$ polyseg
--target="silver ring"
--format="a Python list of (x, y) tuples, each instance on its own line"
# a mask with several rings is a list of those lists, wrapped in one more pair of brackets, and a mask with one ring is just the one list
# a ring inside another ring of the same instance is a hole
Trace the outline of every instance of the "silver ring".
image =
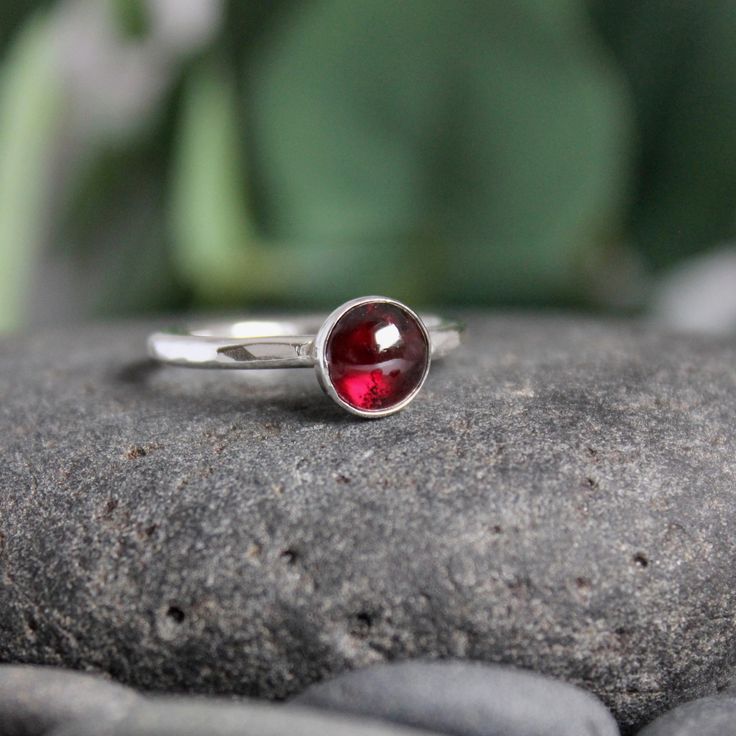
[(329, 397), (349, 412), (364, 417), (382, 417), (403, 409), (418, 393), (427, 376), (431, 360), (444, 356), (459, 345), (463, 325), (432, 315), (419, 315), (397, 300), (379, 296), (369, 296), (351, 300), (341, 305), (325, 319), (310, 317), (211, 322), (150, 334), (147, 344), (149, 356), (161, 362), (180, 366), (210, 368), (255, 369), (314, 367), (320, 384)]

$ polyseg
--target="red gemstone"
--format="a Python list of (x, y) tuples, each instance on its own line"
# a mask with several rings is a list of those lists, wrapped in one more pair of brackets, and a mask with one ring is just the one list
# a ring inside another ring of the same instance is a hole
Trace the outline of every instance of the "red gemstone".
[(340, 317), (329, 334), (325, 346), (329, 378), (339, 397), (349, 405), (361, 411), (383, 411), (399, 404), (421, 386), (428, 366), (430, 351), (425, 331), (412, 314), (398, 304), (379, 302), (369, 302), (353, 307)]

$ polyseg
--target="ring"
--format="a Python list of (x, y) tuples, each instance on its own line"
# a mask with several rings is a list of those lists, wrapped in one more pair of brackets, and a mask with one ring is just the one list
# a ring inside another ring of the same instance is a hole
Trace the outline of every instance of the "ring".
[(203, 323), (186, 328), (152, 333), (148, 339), (148, 354), (162, 363), (192, 367), (245, 369), (314, 367), (320, 384), (327, 395), (347, 411), (362, 417), (383, 417), (403, 409), (419, 392), (428, 374), (431, 360), (443, 356), (459, 345), (463, 326), (457, 322), (444, 320), (435, 315), (419, 315), (397, 300), (379, 296), (369, 296), (350, 300), (336, 309), (325, 319), (302, 317)]

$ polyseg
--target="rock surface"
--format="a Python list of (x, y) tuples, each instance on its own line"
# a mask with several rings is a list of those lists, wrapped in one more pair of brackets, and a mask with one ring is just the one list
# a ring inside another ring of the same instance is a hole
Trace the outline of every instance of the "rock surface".
[(109, 724), (102, 730), (98, 721), (88, 720), (67, 724), (51, 732), (47, 736), (440, 736), (434, 732), (420, 731), (364, 719), (347, 718), (305, 709), (292, 711), (278, 705), (254, 703), (236, 705), (218, 700), (214, 702), (199, 701), (195, 698), (178, 698), (172, 699), (156, 698), (137, 707), (123, 720)]
[(5, 736), (295, 736), (432, 736), (432, 731), (406, 728), (369, 719), (350, 718), (311, 708), (293, 708), (250, 701), (231, 702), (223, 699), (195, 697), (140, 697), (132, 690), (87, 674), (79, 674), (59, 668), (16, 665), (0, 665), (0, 735)]
[(434, 368), (422, 393), (406, 412), (369, 423), (345, 414), (322, 395), (311, 372), (251, 373), (158, 369), (144, 359), (145, 324), (92, 327), (0, 342), (0, 659), (104, 670), (122, 682), (148, 689), (281, 697), (300, 692), (310, 683), (349, 669), (406, 657), (455, 657), (516, 664), (584, 686), (603, 698), (628, 732), (679, 702), (713, 692), (735, 676), (736, 648), (731, 632), (736, 605), (736, 345), (732, 342), (669, 336), (639, 326), (560, 317), (502, 316), (471, 319), (466, 347)]
[(312, 686), (295, 699), (295, 703), (365, 717), (371, 717), (414, 727), (433, 730), (452, 736), (618, 736), (619, 731), (609, 711), (595, 698), (588, 693), (558, 680), (510, 667), (445, 661), (441, 662), (405, 662), (367, 668), (347, 673), (329, 681)]
[(304, 708), (291, 710), (279, 705), (249, 702), (233, 704), (220, 699), (174, 698), (159, 698), (148, 699), (131, 711), (124, 719), (107, 724), (100, 729), (100, 723), (92, 719), (69, 723), (53, 731), (49, 736), (439, 736), (435, 732), (405, 728), (368, 719), (357, 719)]
[(706, 697), (682, 705), (659, 718), (653, 723), (640, 732), (639, 736), (730, 736), (736, 732), (736, 698), (732, 695), (725, 697)]
[(43, 667), (2, 665), (0, 669), (0, 733), (4, 736), (24, 736), (49, 733), (56, 728), (84, 719), (99, 724), (114, 723), (123, 719), (141, 700), (132, 690), (91, 675), (71, 672), (50, 667)]

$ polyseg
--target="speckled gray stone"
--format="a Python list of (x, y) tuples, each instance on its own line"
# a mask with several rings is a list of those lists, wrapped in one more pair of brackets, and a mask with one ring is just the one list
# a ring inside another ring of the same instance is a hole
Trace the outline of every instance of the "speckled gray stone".
[(591, 694), (558, 680), (508, 666), (448, 661), (438, 662), (419, 662), (413, 661), (378, 665), (345, 673), (331, 680), (311, 686), (292, 702), (359, 716), (377, 718), (414, 727), (433, 729), (449, 736), (619, 736), (619, 731), (610, 712)]
[(639, 326), (532, 315), (471, 318), (466, 348), (434, 369), (421, 395), (406, 412), (372, 423), (348, 416), (322, 396), (310, 371), (275, 374), (154, 369), (142, 356), (147, 325), (82, 328), (0, 341), (0, 659), (96, 668), (141, 688), (282, 697), (344, 670), (404, 657), (455, 657), (516, 664), (587, 687), (607, 702), (628, 732), (679, 702), (712, 692), (735, 675), (736, 554), (736, 343), (669, 336)]

